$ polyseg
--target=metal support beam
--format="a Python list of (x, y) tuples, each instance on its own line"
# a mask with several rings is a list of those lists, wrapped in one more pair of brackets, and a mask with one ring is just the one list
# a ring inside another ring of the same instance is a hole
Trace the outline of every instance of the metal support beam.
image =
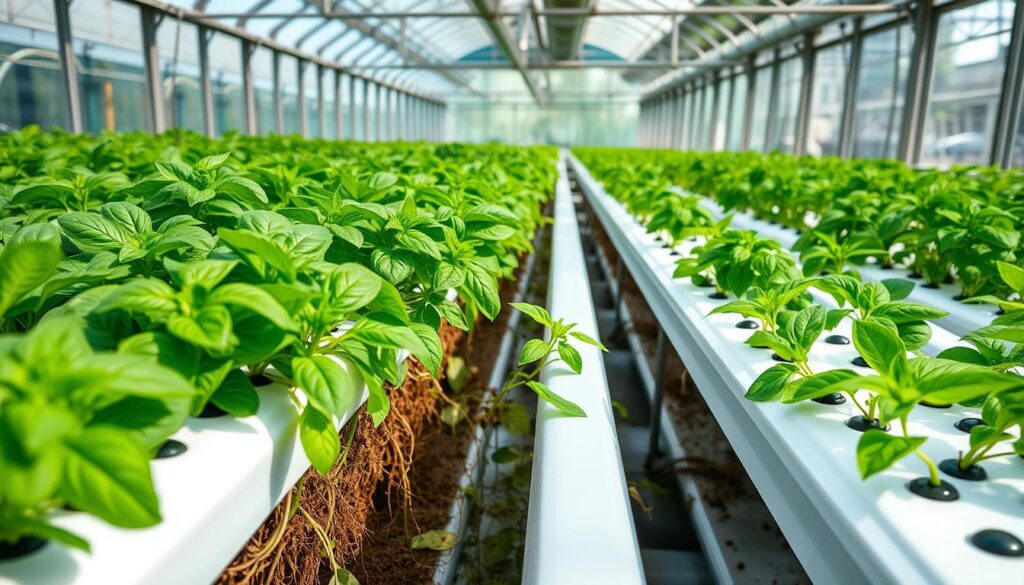
[(384, 137), (382, 133), (383, 127), (382, 121), (385, 116), (385, 104), (382, 98), (382, 86), (378, 84), (375, 84), (374, 97), (375, 130), (374, 141), (379, 142), (383, 141)]
[(310, 64), (299, 59), (297, 70), (297, 102), (299, 118), (299, 133), (304, 137), (309, 138), (309, 126), (308, 113), (305, 102), (306, 98), (306, 79), (305, 70)]
[(676, 96), (674, 107), (676, 112), (676, 119), (675, 138), (671, 147), (676, 150), (682, 149), (685, 141), (686, 125), (686, 104), (687, 94), (685, 88), (680, 87), (675, 94)]
[(1015, 6), (1010, 44), (1008, 50), (997, 119), (995, 126), (995, 141), (990, 162), (1008, 168), (1013, 167), (1014, 148), (1018, 131), (1021, 127), (1022, 106), (1024, 108), (1024, 2), (1018, 1)]
[(937, 17), (931, 0), (918, 0), (912, 9), (915, 35), (907, 81), (897, 154), (897, 159), (909, 164), (914, 164), (919, 159), (929, 97), (935, 44), (935, 33)]
[(781, 49), (776, 46), (773, 56), (773, 60), (771, 64), (770, 91), (768, 98), (768, 107), (763, 152), (770, 152), (773, 148), (773, 144), (775, 137), (775, 126), (778, 119), (777, 107), (778, 108), (781, 66)]
[(283, 94), (281, 84), (281, 55), (278, 51), (274, 51), (272, 63), (273, 90), (274, 117), (275, 123), (275, 132), (279, 134), (284, 134)]
[(362, 85), (362, 139), (368, 143), (370, 140), (370, 117), (369, 108), (370, 82), (366, 80), (363, 80)]
[(310, 64), (315, 67), (317, 72), (316, 78), (317, 82), (317, 96), (316, 100), (318, 117), (319, 137), (323, 138), (327, 138), (327, 130), (325, 90), (323, 80), (325, 73), (325, 69), (322, 65), (316, 64)]
[(801, 81), (796, 123), (794, 153), (802, 156), (806, 151), (806, 147), (808, 139), (810, 112), (812, 106), (815, 71), (816, 50), (815, 45), (815, 32), (809, 32), (804, 35), (804, 46), (801, 55), (803, 62), (803, 75)]
[(756, 97), (756, 72), (754, 56), (749, 57), (745, 72), (741, 73), (747, 76), (747, 92), (745, 100), (741, 141), (741, 150), (745, 151), (750, 149), (750, 132), (752, 121), (752, 114), (754, 110), (754, 105)]
[(853, 25), (853, 34), (850, 41), (850, 56), (845, 73), (845, 79), (842, 110), (841, 111), (840, 129), (837, 153), (841, 157), (848, 158), (852, 156), (854, 147), (856, 98), (858, 92), (860, 65), (863, 47), (862, 18), (856, 18)]
[(344, 132), (347, 126), (344, 122), (344, 109), (342, 84), (344, 74), (339, 71), (335, 71), (334, 83), (333, 88), (334, 94), (335, 120), (335, 136), (337, 140), (343, 140), (345, 136)]
[(662, 455), (660, 447), (661, 426), (664, 392), (664, 382), (667, 359), (667, 340), (664, 330), (659, 326), (656, 346), (656, 350), (653, 393), (649, 423), (650, 430), (648, 452), (645, 461), (645, 469), (651, 471), (655, 463)]
[(142, 45), (145, 67), (146, 107), (146, 113), (149, 119), (149, 127), (155, 133), (162, 133), (165, 129), (165, 121), (161, 86), (162, 88), (159, 60), (159, 53), (156, 36), (158, 21), (158, 12), (148, 7), (141, 7), (140, 12), (142, 39)]
[(54, 13), (59, 55), (65, 102), (69, 123), (69, 130), (76, 133), (80, 133), (84, 130), (83, 125), (78, 80), (75, 68), (75, 58), (69, 12), (69, 0), (54, 0)]
[(349, 102), (347, 132), (346, 137), (353, 140), (357, 138), (358, 129), (357, 120), (357, 77), (349, 75), (348, 80), (348, 92)]
[(734, 105), (736, 99), (738, 99), (736, 95), (736, 80), (739, 74), (733, 74), (726, 80), (721, 83), (729, 83), (729, 87), (728, 100), (722, 105), (725, 109), (725, 113), (723, 133), (724, 133), (723, 144), (723, 150), (729, 150), (729, 139), (732, 132), (733, 126), (736, 122), (733, 115), (735, 110)]
[[(796, 4), (755, 5), (751, 4), (716, 6), (697, 6), (675, 9), (600, 9), (596, 7), (586, 8), (554, 8), (536, 9), (535, 14), (539, 17), (665, 17), (693, 15), (733, 15), (737, 14), (756, 15), (829, 14), (841, 15), (891, 13), (898, 11), (904, 4), (898, 2), (881, 4), (850, 4), (828, 5)], [(371, 19), (381, 20), (438, 19), (471, 19), (475, 18), (496, 19), (514, 19), (520, 16), (520, 11), (491, 10), (484, 4), (481, 11), (477, 5), (477, 0), (473, 0), (473, 6), (479, 9), (475, 12), (453, 11), (414, 11), (406, 12), (384, 11), (371, 11), (356, 13), (337, 11), (295, 13), (275, 11), (259, 12), (220, 12), (202, 13), (203, 18), (218, 19), (303, 18), (326, 18), (344, 21), (357, 21)]]
[(242, 85), (244, 102), (245, 118), (245, 130), (248, 135), (257, 135), (259, 132), (257, 106), (254, 87), (254, 76), (252, 68), (252, 57), (256, 47), (250, 41), (242, 40), (241, 45)]
[(204, 131), (208, 136), (213, 137), (217, 135), (212, 87), (209, 58), (209, 45), (213, 32), (203, 27), (197, 27), (199, 44), (198, 49), (198, 54), (200, 70), (200, 87), (203, 116), (203, 123)]
[[(598, 60), (576, 61), (556, 61), (540, 63), (531, 63), (524, 66), (526, 69), (540, 71), (556, 70), (609, 69), (623, 70), (676, 69), (692, 68), (711, 69), (733, 66), (743, 63), (740, 61), (693, 59), (688, 60), (678, 59), (674, 62), (667, 60), (629, 61), (606, 61)], [(467, 62), (463, 63), (433, 64), (379, 64), (355, 65), (349, 68), (358, 71), (418, 70), (429, 71), (454, 70), (516, 70), (516, 65), (503, 62)]]
[(718, 150), (717, 141), (717, 132), (718, 126), (717, 121), (720, 114), (721, 87), (722, 83), (717, 69), (712, 75), (712, 84), (710, 88), (713, 92), (712, 105), (708, 125), (709, 123), (708, 142), (708, 150), (713, 151)]
[(505, 57), (519, 72), (525, 84), (538, 106), (543, 106), (546, 100), (542, 89), (536, 84), (530, 71), (526, 69), (517, 49), (513, 44), (505, 27), (504, 22), (501, 18), (492, 15), (487, 0), (469, 0), (475, 10), (475, 15), (482, 20), (496, 46), (501, 50)]

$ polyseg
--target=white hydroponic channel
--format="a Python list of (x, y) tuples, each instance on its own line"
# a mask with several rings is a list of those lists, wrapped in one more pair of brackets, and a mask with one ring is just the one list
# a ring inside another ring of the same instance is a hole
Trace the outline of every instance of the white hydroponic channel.
[[(938, 502), (915, 496), (904, 487), (909, 480), (928, 475), (924, 463), (912, 456), (865, 482), (860, 479), (856, 463), (856, 444), (861, 434), (846, 427), (843, 421), (858, 413), (853, 405), (828, 406), (810, 402), (794, 405), (749, 402), (743, 395), (759, 373), (775, 364), (767, 350), (751, 348), (743, 343), (751, 332), (735, 328), (739, 315), (706, 315), (724, 301), (707, 298), (711, 290), (672, 277), (676, 259), (574, 160), (587, 196), (614, 243), (736, 451), (811, 578), (821, 583), (944, 583), (1007, 582), (1024, 570), (1024, 560), (991, 555), (971, 545), (968, 538), (982, 529), (1000, 529), (1024, 537), (1021, 500), (1024, 495), (1024, 461), (1012, 457), (983, 463), (990, 478), (982, 483), (943, 477), (961, 492), (958, 502)], [(909, 418), (909, 434), (929, 437), (922, 450), (937, 462), (968, 448), (968, 435), (953, 428), (956, 421), (966, 416), (978, 416), (977, 411), (956, 406), (946, 409), (916, 408)], [(833, 346), (819, 340), (811, 354), (810, 366), (817, 371), (853, 367), (849, 362), (857, 355), (853, 346)], [(944, 346), (957, 338), (936, 328)], [(850, 322), (845, 322), (835, 332), (850, 336)], [(685, 243), (680, 250), (684, 255), (698, 243)], [(929, 349), (937, 349), (935, 339)]]

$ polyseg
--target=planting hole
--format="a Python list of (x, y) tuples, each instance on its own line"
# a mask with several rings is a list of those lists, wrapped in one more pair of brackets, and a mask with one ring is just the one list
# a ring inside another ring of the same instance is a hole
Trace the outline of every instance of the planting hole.
[(206, 403), (203, 409), (197, 417), (202, 419), (211, 418), (216, 418), (228, 415), (228, 413), (216, 405), (211, 401)]
[(963, 432), (968, 433), (976, 426), (984, 424), (982, 419), (975, 417), (966, 417), (959, 420), (954, 424), (955, 428)]
[(267, 376), (263, 374), (257, 374), (255, 375), (249, 376), (251, 383), (256, 387), (261, 387), (268, 386), (274, 382)]
[(937, 486), (931, 484), (929, 478), (922, 477), (910, 481), (907, 485), (907, 489), (918, 496), (937, 501), (954, 501), (959, 499), (959, 494), (956, 488), (944, 480), (940, 480), (940, 484)]
[(49, 542), (40, 538), (29, 536), (25, 536), (12, 543), (0, 541), (0, 561), (21, 558), (41, 549)]
[(986, 529), (978, 532), (971, 536), (970, 542), (983, 551), (997, 555), (1011, 557), (1020, 557), (1024, 556), (1024, 542), (1019, 538), (1005, 531), (994, 529)]
[(719, 300), (723, 300), (728, 298), (728, 295), (724, 293), (719, 292), (715, 292), (708, 295), (709, 298)]
[(870, 368), (869, 364), (861, 356), (857, 356), (851, 360), (852, 364), (859, 367)]
[(165, 459), (174, 457), (182, 454), (187, 451), (187, 445), (180, 441), (173, 439), (167, 439), (158, 450), (154, 457), (156, 459)]
[(747, 319), (739, 322), (736, 325), (737, 328), (751, 330), (759, 328), (759, 324), (753, 320)]
[(847, 398), (842, 394), (837, 392), (811, 399), (817, 403), (827, 405), (840, 405), (845, 403)]
[(789, 360), (784, 358), (780, 356), (776, 353), (773, 353), (771, 357), (774, 361), (786, 363), (791, 363), (792, 360)]
[(842, 335), (835, 334), (827, 336), (824, 341), (829, 344), (836, 345), (850, 345), (850, 340), (846, 337)]
[(846, 420), (845, 423), (848, 427), (859, 432), (864, 432), (869, 429), (877, 429), (887, 431), (891, 428), (888, 424), (883, 428), (878, 419), (871, 419), (870, 421), (862, 415), (856, 415)]
[(987, 479), (987, 473), (981, 466), (974, 464), (965, 469), (961, 468), (957, 459), (950, 458), (942, 461), (938, 466), (941, 471), (952, 477), (969, 481), (981, 481)]

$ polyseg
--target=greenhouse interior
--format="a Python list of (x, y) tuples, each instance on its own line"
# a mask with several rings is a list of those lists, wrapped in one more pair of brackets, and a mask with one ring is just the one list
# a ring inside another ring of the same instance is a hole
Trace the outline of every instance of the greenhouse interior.
[(406, 585), (973, 584), (1022, 582), (1024, 562), (1024, 1), (992, 0), (0, 0), (0, 585)]

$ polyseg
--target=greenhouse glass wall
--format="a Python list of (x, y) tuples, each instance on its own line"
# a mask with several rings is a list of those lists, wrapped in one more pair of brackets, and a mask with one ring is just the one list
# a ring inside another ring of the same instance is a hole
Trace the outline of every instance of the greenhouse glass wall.
[(931, 584), (1019, 583), (1024, 570), (1024, 0), (0, 0), (0, 585), (358, 585)]

